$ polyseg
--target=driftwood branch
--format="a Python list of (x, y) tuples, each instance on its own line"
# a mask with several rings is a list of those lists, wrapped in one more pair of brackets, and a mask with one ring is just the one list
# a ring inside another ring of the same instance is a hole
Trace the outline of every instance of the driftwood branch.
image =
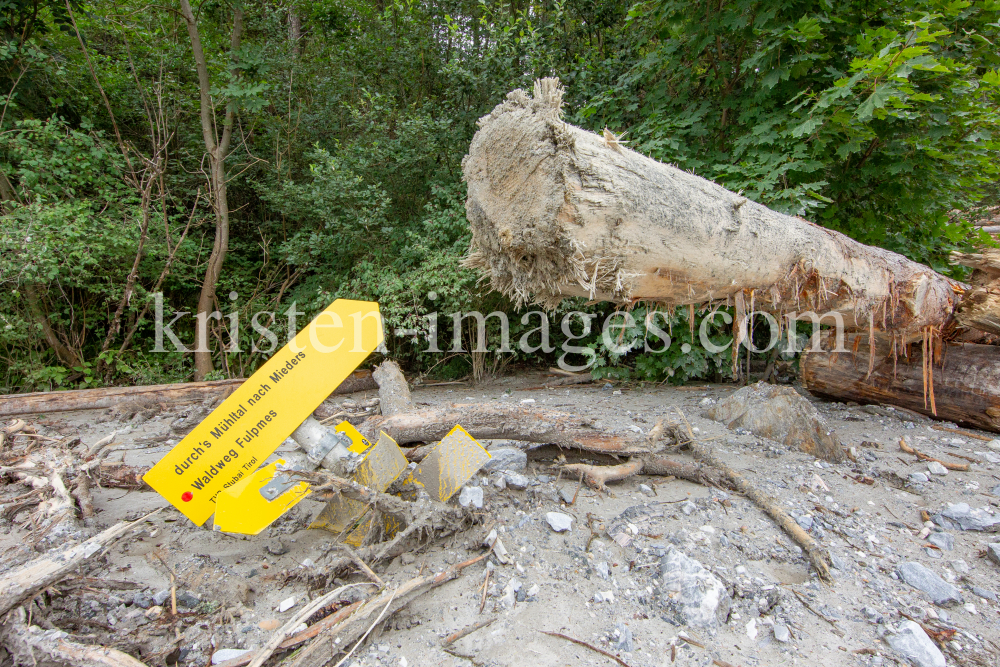
[(31, 667), (44, 665), (46, 667), (145, 667), (144, 663), (116, 649), (102, 646), (83, 644), (70, 640), (67, 633), (57, 630), (44, 630), (36, 625), (28, 626), (24, 609), (20, 606), (8, 616), (6, 621), (0, 628), (0, 642), (9, 652), (15, 667)]

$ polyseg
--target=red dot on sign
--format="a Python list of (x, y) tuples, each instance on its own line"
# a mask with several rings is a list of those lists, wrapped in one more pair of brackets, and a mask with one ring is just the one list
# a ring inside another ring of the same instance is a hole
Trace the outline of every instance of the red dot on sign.
[(190, 502), (193, 498), (193, 496), (192, 492), (188, 491), (189, 492), (184, 492), (181, 497), (182, 501), (186, 502)]

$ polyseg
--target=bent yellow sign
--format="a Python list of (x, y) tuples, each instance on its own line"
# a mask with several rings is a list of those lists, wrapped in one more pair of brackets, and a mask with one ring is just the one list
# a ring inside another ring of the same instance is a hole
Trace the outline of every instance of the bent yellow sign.
[(143, 479), (197, 525), (203, 524), (215, 511), (217, 495), (250, 475), (383, 340), (383, 326), (377, 303), (339, 299), (322, 312), (289, 343), (272, 357), (148, 472)]

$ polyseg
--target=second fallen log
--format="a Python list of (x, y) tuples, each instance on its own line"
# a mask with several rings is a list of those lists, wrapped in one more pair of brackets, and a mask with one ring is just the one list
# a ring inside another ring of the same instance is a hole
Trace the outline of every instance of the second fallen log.
[(876, 336), (875, 357), (870, 373), (871, 356), (867, 334), (847, 335), (843, 352), (832, 352), (833, 337), (822, 341), (822, 350), (804, 352), (800, 364), (803, 384), (812, 393), (836, 400), (864, 403), (887, 403), (966, 426), (1000, 433), (1000, 349), (993, 346), (973, 344), (932, 344), (927, 347), (927, 364), (924, 359), (924, 346), (918, 343), (893, 351), (891, 338), (882, 335)]

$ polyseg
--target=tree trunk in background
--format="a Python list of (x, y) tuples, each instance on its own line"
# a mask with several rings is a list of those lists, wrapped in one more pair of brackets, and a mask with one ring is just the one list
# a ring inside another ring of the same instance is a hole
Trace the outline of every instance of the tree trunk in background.
[(803, 354), (800, 362), (803, 384), (811, 392), (834, 400), (891, 404), (966, 426), (1000, 433), (1000, 350), (994, 346), (974, 344), (931, 344), (926, 356), (932, 362), (925, 374), (924, 355), (921, 343), (916, 343), (903, 350), (897, 346), (894, 358), (891, 337), (877, 335), (873, 363), (867, 334), (853, 334), (846, 337), (846, 352), (829, 352), (833, 342), (828, 337), (821, 351), (809, 351)]
[(288, 16), (288, 25), (289, 38), (293, 55), (297, 57), (300, 55), (301, 23), (301, 19), (294, 7), (289, 9)]
[[(234, 124), (234, 110), (227, 107), (221, 137), (218, 132), (214, 106), (210, 95), (211, 85), (206, 59), (201, 44), (197, 23), (188, 0), (181, 0), (181, 8), (192, 45), (192, 50), (198, 75), (200, 98), (200, 118), (209, 166), (208, 180), (212, 205), (216, 223), (214, 244), (206, 268), (198, 305), (198, 317), (196, 327), (195, 380), (200, 381), (214, 369), (208, 338), (208, 314), (214, 311), (216, 287), (228, 249), (229, 237), (229, 214), (227, 194), (225, 159), (229, 152)], [(235, 4), (231, 46), (232, 55), (238, 50), (243, 30), (243, 11), (239, 4)]]
[(482, 270), (493, 286), (521, 303), (532, 299), (549, 307), (572, 295), (626, 304), (642, 299), (670, 305), (735, 302), (738, 314), (760, 308), (775, 311), (838, 311), (848, 326), (886, 328), (913, 334), (926, 327), (940, 328), (950, 322), (956, 298), (966, 287), (898, 254), (862, 244), (800, 218), (776, 213), (716, 184), (626, 149), (607, 130), (604, 137), (564, 123), (560, 118), (562, 91), (555, 78), (537, 81), (533, 97), (518, 89), (482, 120), (462, 166), (468, 186), (467, 213), (473, 233), (468, 265)]
[(44, 338), (57, 357), (60, 363), (69, 368), (73, 368), (81, 365), (78, 355), (61, 341), (49, 323), (48, 318), (35, 284), (27, 284), (24, 288), (26, 300), (31, 317), (41, 328)]

